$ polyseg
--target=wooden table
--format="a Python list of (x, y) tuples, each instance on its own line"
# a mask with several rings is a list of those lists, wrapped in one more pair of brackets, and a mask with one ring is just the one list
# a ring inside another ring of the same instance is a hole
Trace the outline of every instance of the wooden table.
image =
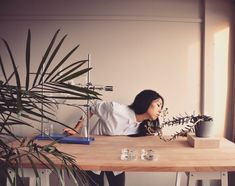
[[(200, 175), (200, 173), (208, 173), (209, 178), (212, 178), (213, 173), (218, 173), (225, 176), (223, 180), (225, 186), (227, 183), (227, 172), (231, 171), (235, 171), (235, 144), (223, 138), (220, 139), (220, 147), (212, 149), (200, 149), (191, 147), (186, 138), (178, 138), (177, 140), (169, 142), (165, 142), (161, 140), (156, 136), (138, 137), (114, 136), (95, 136), (95, 140), (90, 145), (74, 144), (57, 144), (58, 149), (76, 157), (77, 162), (81, 169), (86, 170), (118, 171), (149, 172), (186, 172), (194, 174)], [(155, 150), (159, 156), (157, 161), (146, 161), (140, 159), (140, 153), (142, 148), (147, 148)], [(136, 160), (124, 161), (120, 159), (121, 149), (124, 148), (132, 148), (136, 149), (138, 156)], [(47, 141), (38, 141), (41, 144), (47, 143)], [(61, 164), (57, 160), (52, 158), (55, 163)], [(25, 165), (26, 167), (30, 167), (30, 165)], [(40, 169), (40, 164), (37, 165)]]

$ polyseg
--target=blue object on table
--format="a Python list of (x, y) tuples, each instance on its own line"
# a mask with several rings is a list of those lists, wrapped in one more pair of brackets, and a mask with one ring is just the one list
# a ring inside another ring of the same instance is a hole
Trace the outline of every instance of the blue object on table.
[(95, 140), (94, 137), (88, 137), (72, 136), (68, 136), (65, 134), (53, 134), (49, 136), (45, 135), (44, 136), (40, 135), (36, 136), (35, 139), (40, 140), (55, 140), (59, 142), (57, 143), (61, 143), (76, 144), (91, 144), (89, 143)]

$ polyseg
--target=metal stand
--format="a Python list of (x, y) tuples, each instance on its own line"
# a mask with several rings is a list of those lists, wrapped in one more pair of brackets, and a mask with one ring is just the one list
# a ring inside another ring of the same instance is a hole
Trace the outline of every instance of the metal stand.
[[(86, 108), (87, 106), (86, 111), (86, 120), (85, 137), (86, 137), (88, 142), (92, 141), (95, 139), (90, 137), (90, 100), (89, 98), (87, 99)], [(90, 71), (88, 71), (87, 74), (87, 78), (86, 87), (87, 89), (98, 90), (113, 91), (113, 87), (111, 86), (96, 86), (91, 83)], [(91, 68), (91, 58), (89, 53), (88, 56), (88, 65), (87, 67), (88, 69)]]
[[(52, 135), (49, 131), (49, 135), (45, 135), (45, 128), (43, 118), (41, 120), (41, 135), (37, 136), (36, 135), (36, 139), (41, 140), (58, 140), (59, 143), (64, 143), (83, 144), (91, 144), (89, 143), (95, 140), (94, 137), (90, 137), (90, 100), (89, 97), (86, 101), (86, 104), (82, 106), (86, 107), (86, 120), (85, 133), (85, 137), (73, 137), (67, 136), (63, 134), (57, 134), (53, 133)], [(92, 90), (96, 90), (113, 91), (113, 87), (111, 86), (100, 86), (92, 85), (91, 80), (90, 73), (90, 69), (87, 73), (86, 85), (77, 84), (83, 88), (86, 88)], [(91, 68), (91, 59), (89, 53), (88, 55), (88, 64), (87, 69)], [(43, 106), (42, 108), (42, 114), (43, 112)], [(43, 91), (43, 86), (42, 88), (42, 93)]]

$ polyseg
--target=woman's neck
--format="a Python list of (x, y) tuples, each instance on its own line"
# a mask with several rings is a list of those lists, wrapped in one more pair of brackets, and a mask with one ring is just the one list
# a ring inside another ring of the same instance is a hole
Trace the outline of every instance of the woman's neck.
[(147, 115), (145, 114), (136, 114), (136, 120), (137, 122), (141, 122), (145, 120), (149, 119)]

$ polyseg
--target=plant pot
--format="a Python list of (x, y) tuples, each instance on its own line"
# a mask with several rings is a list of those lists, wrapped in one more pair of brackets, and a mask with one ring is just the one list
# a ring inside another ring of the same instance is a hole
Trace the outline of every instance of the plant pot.
[(202, 121), (198, 123), (195, 127), (195, 133), (196, 137), (200, 137), (205, 138), (212, 137), (213, 123), (213, 121)]

